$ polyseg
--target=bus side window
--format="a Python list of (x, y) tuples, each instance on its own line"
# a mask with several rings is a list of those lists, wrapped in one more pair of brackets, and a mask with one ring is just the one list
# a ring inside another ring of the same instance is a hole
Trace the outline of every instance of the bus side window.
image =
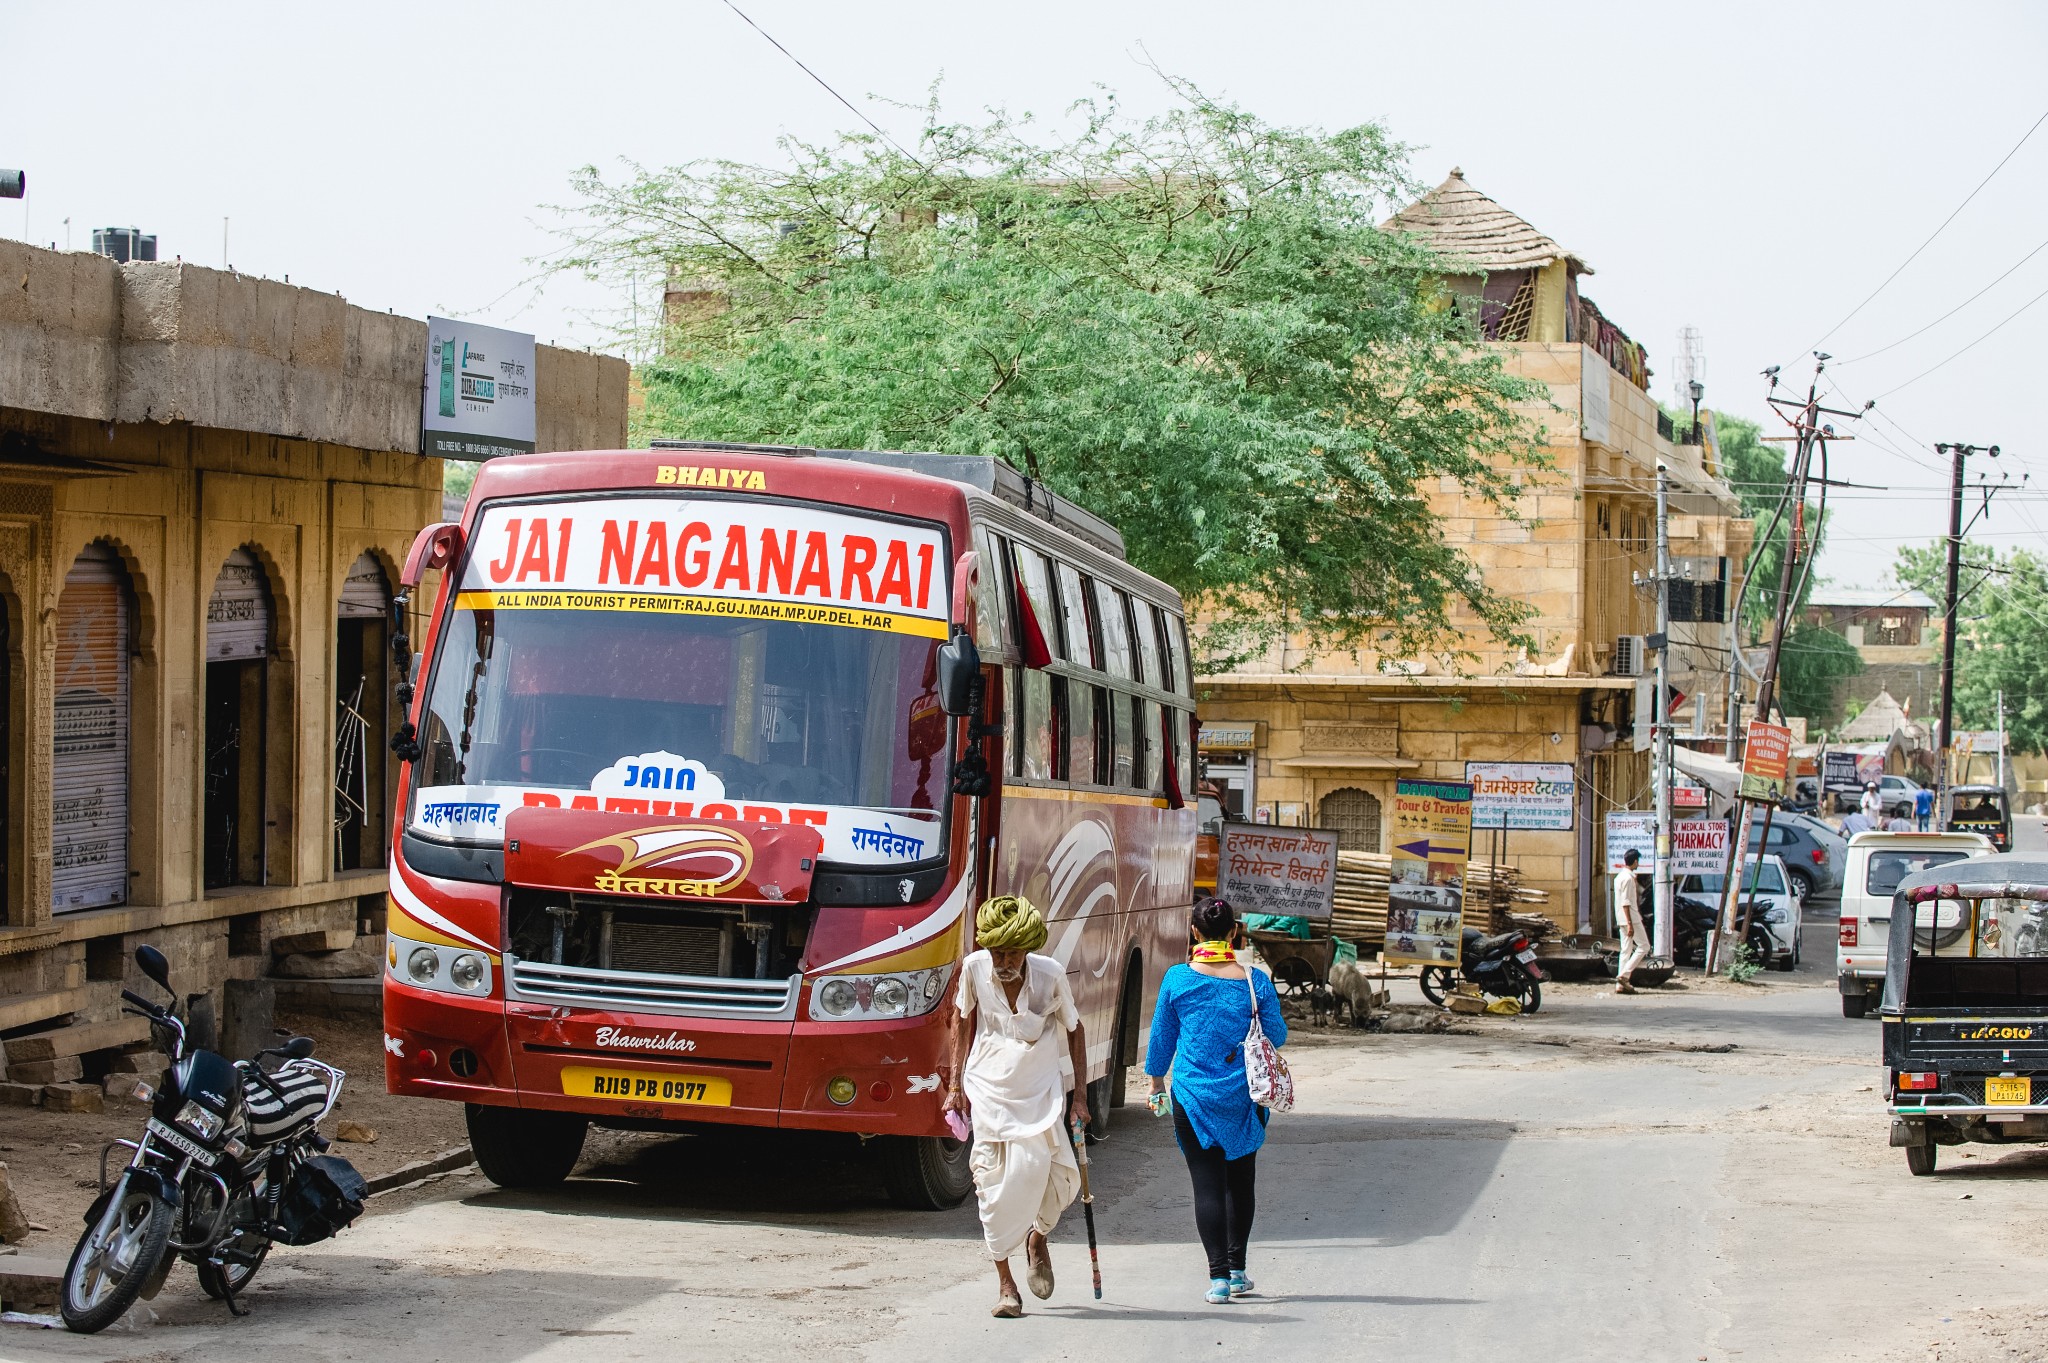
[(1093, 585), (1102, 645), (1102, 669), (1113, 677), (1129, 680), (1134, 678), (1132, 653), (1127, 620), (1127, 606), (1121, 593), (1097, 580)]
[(1062, 621), (1051, 591), (1051, 578), (1047, 561), (1041, 554), (1025, 545), (1013, 542), (1018, 587), (1028, 601), (1049, 649), (1055, 657), (1070, 657), (1063, 643)]
[(1056, 569), (1059, 588), (1064, 637), (1066, 641), (1066, 659), (1080, 666), (1094, 669), (1100, 666), (1089, 618), (1085, 580), (1069, 565), (1060, 562)]
[(1134, 725), (1134, 698), (1122, 691), (1109, 691), (1111, 719), (1111, 769), (1107, 784), (1120, 789), (1130, 789), (1136, 784), (1137, 770)]
[(1138, 715), (1137, 736), (1137, 759), (1134, 784), (1140, 789), (1153, 794), (1163, 794), (1165, 764), (1168, 759), (1163, 743), (1164, 733), (1160, 703), (1142, 699), (1135, 706)]
[[(1127, 607), (1130, 612), (1139, 659), (1142, 665), (1142, 680), (1151, 686), (1164, 690), (1172, 689), (1171, 679), (1162, 668), (1154, 606), (1140, 598), (1127, 598)], [(1152, 741), (1156, 742), (1157, 724), (1146, 731), (1156, 736)]]
[(1167, 712), (1171, 727), (1180, 790), (1184, 800), (1193, 801), (1196, 788), (1192, 748), (1191, 722), (1194, 716), (1192, 711), (1172, 709)]
[(1066, 688), (1068, 703), (1064, 728), (1067, 736), (1067, 763), (1064, 778), (1071, 783), (1081, 785), (1102, 785), (1097, 739), (1101, 692), (1099, 688), (1088, 683), (1067, 679)]
[(1180, 665), (1175, 655), (1172, 639), (1167, 627), (1168, 613), (1147, 602), (1141, 610), (1149, 618), (1141, 623), (1141, 629), (1149, 629), (1155, 642), (1156, 656), (1160, 660), (1161, 672), (1153, 681), (1161, 690), (1178, 693), (1180, 689)]
[(976, 525), (972, 531), (978, 566), (976, 598), (977, 620), (975, 639), (985, 662), (996, 662), (1006, 656), (1012, 635), (1002, 604), (1005, 594), (1006, 569), (1000, 540), (983, 525)]
[(1184, 623), (1181, 617), (1166, 612), (1164, 616), (1169, 644), (1169, 650), (1174, 662), (1177, 693), (1192, 700), (1195, 694), (1192, 683), (1192, 661), (1187, 646)]

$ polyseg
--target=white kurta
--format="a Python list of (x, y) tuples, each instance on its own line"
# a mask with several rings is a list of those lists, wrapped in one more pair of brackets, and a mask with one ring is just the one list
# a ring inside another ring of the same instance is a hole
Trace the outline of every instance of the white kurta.
[(959, 1005), (962, 1014), (976, 1013), (976, 1030), (961, 1083), (971, 1109), (974, 1139), (970, 1160), (989, 1255), (1001, 1261), (1021, 1252), (1029, 1230), (1049, 1233), (1079, 1190), (1079, 1172), (1064, 1124), (1069, 1077), (1068, 1034), (1080, 1021), (1064, 971), (1055, 959), (1033, 954), (1026, 957), (1025, 980), (1014, 1010), (994, 974), (992, 958), (986, 950), (973, 952), (964, 960)]

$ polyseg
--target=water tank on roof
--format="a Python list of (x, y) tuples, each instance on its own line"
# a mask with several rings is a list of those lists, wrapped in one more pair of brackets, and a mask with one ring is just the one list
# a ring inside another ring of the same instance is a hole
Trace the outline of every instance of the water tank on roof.
[(136, 227), (95, 229), (92, 235), (93, 251), (124, 263), (132, 261), (156, 261), (156, 236), (142, 234)]

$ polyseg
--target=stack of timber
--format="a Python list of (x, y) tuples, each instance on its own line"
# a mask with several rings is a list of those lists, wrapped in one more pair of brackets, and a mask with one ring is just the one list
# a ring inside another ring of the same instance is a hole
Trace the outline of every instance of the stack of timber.
[[(1558, 929), (1543, 912), (1551, 896), (1545, 891), (1521, 886), (1519, 868), (1503, 863), (1467, 862), (1464, 884), (1467, 925), (1499, 933), (1515, 927), (1537, 941)], [(1385, 853), (1339, 851), (1331, 929), (1333, 934), (1369, 951), (1375, 950), (1384, 942), (1391, 858)]]

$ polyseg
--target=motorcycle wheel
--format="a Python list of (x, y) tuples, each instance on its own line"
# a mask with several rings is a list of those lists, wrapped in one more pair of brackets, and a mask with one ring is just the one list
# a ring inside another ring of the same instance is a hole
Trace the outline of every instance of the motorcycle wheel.
[(267, 1255), (271, 1242), (265, 1241), (253, 1252), (254, 1263), (245, 1264), (232, 1262), (217, 1266), (202, 1261), (197, 1267), (198, 1280), (203, 1291), (213, 1300), (225, 1300), (231, 1296), (239, 1296), (256, 1275)]
[(1457, 977), (1454, 971), (1447, 967), (1424, 967), (1420, 973), (1419, 982), (1421, 992), (1433, 1005), (1442, 1006), (1446, 996), (1454, 991)]
[(83, 1232), (68, 1262), (60, 1290), (60, 1312), (68, 1330), (78, 1333), (96, 1333), (114, 1323), (131, 1307), (165, 1254), (175, 1218), (171, 1207), (153, 1193), (125, 1184), (100, 1218)]
[(1540, 981), (1525, 976), (1518, 984), (1518, 991), (1514, 996), (1520, 1004), (1524, 1013), (1531, 1014), (1540, 1011), (1542, 999)]

